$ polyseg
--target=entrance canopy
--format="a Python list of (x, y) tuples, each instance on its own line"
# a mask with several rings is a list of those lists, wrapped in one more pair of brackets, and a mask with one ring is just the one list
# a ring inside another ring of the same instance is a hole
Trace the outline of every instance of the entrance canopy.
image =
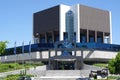
[(51, 57), (50, 60), (61, 61), (71, 61), (80, 60), (81, 58), (81, 56), (77, 57), (79, 56), (53, 56), (55, 57)]

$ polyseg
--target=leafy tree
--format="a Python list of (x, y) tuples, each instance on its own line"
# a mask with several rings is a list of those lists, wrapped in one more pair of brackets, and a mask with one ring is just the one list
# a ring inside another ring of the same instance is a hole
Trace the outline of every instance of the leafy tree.
[(115, 74), (115, 59), (113, 59), (109, 61), (108, 67), (111, 74)]
[(5, 52), (5, 48), (8, 46), (5, 44), (9, 43), (6, 41), (0, 41), (0, 55), (4, 53)]
[(116, 74), (120, 74), (120, 52), (119, 52), (116, 57), (115, 60), (115, 70)]
[(108, 66), (110, 73), (115, 74), (120, 74), (120, 52), (118, 52), (118, 53), (115, 58), (115, 59), (110, 60)]

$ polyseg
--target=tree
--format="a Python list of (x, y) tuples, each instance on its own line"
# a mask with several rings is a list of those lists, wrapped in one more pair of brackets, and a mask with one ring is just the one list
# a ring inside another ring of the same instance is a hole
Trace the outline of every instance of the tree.
[(115, 58), (115, 59), (110, 60), (108, 66), (110, 73), (115, 74), (120, 74), (120, 52), (118, 52), (118, 53)]
[(115, 59), (115, 70), (116, 74), (120, 74), (120, 53), (119, 51)]
[(108, 66), (109, 70), (111, 74), (115, 74), (115, 59), (113, 59), (109, 61)]
[(7, 47), (6, 43), (7, 45), (8, 41), (0, 41), (0, 55), (4, 53), (5, 51), (6, 46)]

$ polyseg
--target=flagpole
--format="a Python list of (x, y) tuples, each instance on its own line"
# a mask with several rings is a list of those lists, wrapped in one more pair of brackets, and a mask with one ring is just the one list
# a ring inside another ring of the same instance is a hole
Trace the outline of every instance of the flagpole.
[[(30, 62), (30, 69), (31, 67), (31, 41), (29, 41), (29, 50)], [(30, 75), (31, 73), (31, 68), (30, 70)]]
[(15, 71), (16, 69), (16, 41), (14, 44), (14, 49), (15, 61)]
[(24, 40), (22, 43), (22, 52), (23, 62), (22, 60), (23, 70), (24, 68), (24, 54), (23, 56), (24, 52)]

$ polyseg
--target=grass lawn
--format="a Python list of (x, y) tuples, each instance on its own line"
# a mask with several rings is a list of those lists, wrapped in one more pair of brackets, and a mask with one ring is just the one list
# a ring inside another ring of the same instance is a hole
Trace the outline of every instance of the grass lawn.
[[(120, 78), (120, 76), (110, 76), (108, 77), (108, 80), (117, 80), (118, 78)], [(120, 79), (119, 80), (120, 80)]]
[(106, 68), (108, 67), (108, 64), (106, 63), (96, 63), (92, 65), (96, 66)]
[(4, 80), (4, 78), (2, 77), (0, 77), (0, 80)]
[[(26, 75), (16, 74), (12, 75), (14, 74), (10, 75), (6, 75), (8, 76), (3, 79), (4, 80), (17, 80), (21, 77), (25, 76), (29, 77), (33, 77), (33, 75)], [(21, 79), (20, 78), (20, 80), (21, 80)]]
[(14, 63), (0, 63), (0, 74), (2, 72), (13, 71), (11, 70), (16, 70), (24, 68), (30, 68), (31, 67), (45, 65), (42, 63), (33, 63), (29, 64), (31, 63), (27, 63), (23, 65), (24, 64)]

